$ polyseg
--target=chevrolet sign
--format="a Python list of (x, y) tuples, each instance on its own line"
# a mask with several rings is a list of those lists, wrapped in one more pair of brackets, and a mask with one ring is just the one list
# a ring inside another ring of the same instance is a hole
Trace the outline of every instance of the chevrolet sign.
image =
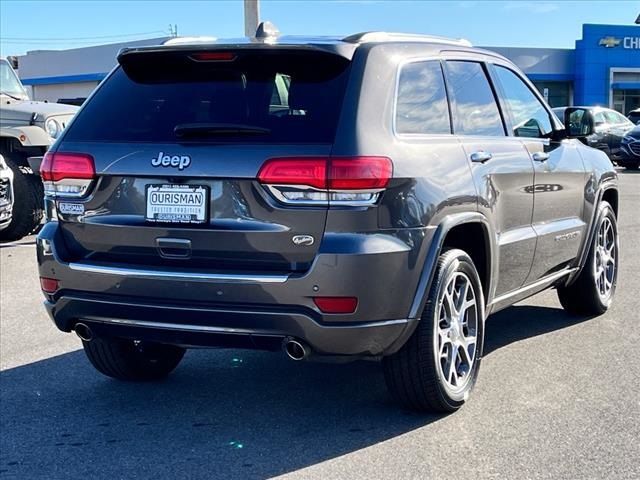
[(603, 46), (606, 48), (613, 48), (619, 45), (620, 45), (621, 41), (620, 39), (610, 36), (606, 36), (608, 37), (604, 37), (599, 40), (599, 46)]
[(607, 48), (614, 48), (619, 46), (622, 44), (623, 49), (633, 49), (640, 50), (640, 37), (630, 37), (618, 38), (611, 36), (607, 36), (600, 39), (598, 45)]

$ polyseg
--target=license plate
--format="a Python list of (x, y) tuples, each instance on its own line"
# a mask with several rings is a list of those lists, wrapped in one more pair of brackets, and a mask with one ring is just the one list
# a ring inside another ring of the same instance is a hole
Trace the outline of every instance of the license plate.
[(182, 185), (148, 185), (146, 192), (146, 220), (153, 222), (184, 223), (199, 224), (207, 221), (208, 194), (208, 188), (204, 186)]

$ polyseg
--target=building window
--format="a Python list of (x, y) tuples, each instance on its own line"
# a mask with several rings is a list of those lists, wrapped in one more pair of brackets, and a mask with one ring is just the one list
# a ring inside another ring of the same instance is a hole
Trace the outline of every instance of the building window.
[(548, 104), (553, 108), (558, 107), (568, 106), (572, 105), (572, 93), (573, 87), (572, 82), (560, 82), (538, 81), (533, 81), (534, 85), (545, 98)]
[(640, 108), (640, 89), (633, 89), (623, 90), (613, 89), (613, 108), (626, 116), (633, 110)]

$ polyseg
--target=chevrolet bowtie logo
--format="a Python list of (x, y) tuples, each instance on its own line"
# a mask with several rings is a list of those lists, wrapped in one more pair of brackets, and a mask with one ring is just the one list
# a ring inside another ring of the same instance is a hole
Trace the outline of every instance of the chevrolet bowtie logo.
[(620, 39), (610, 36), (606, 36), (608, 37), (604, 37), (599, 40), (599, 46), (603, 46), (606, 48), (613, 48), (619, 45), (620, 45), (621, 41)]

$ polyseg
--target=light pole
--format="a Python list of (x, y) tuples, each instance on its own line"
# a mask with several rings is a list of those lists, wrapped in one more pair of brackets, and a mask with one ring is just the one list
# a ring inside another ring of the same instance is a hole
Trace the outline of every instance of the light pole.
[(259, 0), (244, 0), (244, 33), (246, 37), (254, 37), (259, 21), (260, 16), (259, 13)]

